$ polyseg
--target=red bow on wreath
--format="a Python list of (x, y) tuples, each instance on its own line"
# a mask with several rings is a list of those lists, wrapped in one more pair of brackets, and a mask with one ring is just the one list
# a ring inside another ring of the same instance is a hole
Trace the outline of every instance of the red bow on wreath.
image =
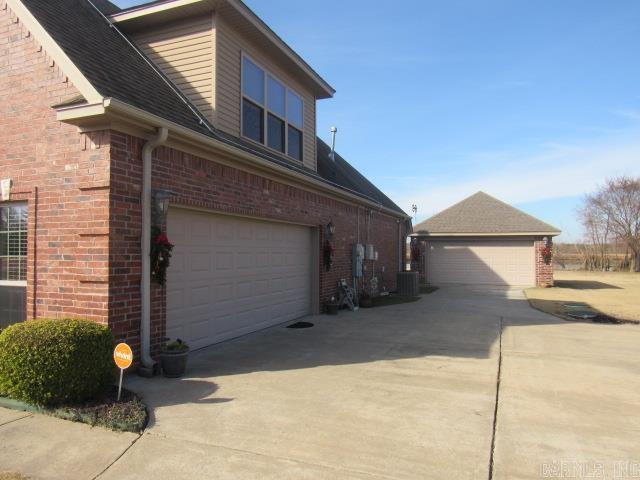
[(169, 240), (166, 234), (161, 231), (157, 226), (152, 229), (152, 240), (150, 256), (151, 258), (151, 274), (153, 279), (160, 285), (164, 285), (166, 281), (166, 271), (170, 264), (171, 252), (174, 246)]

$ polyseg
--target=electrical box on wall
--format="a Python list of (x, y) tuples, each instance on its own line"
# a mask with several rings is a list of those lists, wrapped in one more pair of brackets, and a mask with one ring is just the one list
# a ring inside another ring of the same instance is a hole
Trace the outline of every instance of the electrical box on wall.
[(353, 277), (359, 278), (363, 276), (363, 264), (365, 253), (365, 247), (361, 244), (354, 244), (352, 249), (353, 267)]
[(366, 245), (365, 254), (365, 259), (368, 260), (374, 260), (374, 245), (372, 244), (368, 244)]

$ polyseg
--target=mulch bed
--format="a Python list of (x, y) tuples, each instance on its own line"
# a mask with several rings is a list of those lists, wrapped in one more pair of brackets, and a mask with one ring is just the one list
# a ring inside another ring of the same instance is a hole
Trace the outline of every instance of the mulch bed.
[(117, 402), (117, 387), (114, 386), (102, 396), (84, 403), (76, 405), (66, 405), (54, 407), (40, 407), (17, 401), (4, 398), (0, 398), (0, 405), (10, 408), (46, 414), (63, 419), (107, 428), (112, 430), (138, 433), (145, 429), (148, 419), (148, 414), (145, 405), (136, 394), (126, 389), (122, 390), (121, 400)]

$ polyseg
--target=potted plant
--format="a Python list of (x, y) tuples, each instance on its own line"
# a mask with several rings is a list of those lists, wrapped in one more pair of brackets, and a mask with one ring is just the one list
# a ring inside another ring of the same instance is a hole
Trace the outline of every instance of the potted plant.
[(332, 315), (337, 315), (338, 313), (339, 308), (339, 304), (335, 296), (332, 296), (326, 303), (325, 305), (327, 314)]
[(359, 302), (359, 306), (363, 308), (369, 308), (373, 306), (372, 303), (372, 297), (369, 292), (368, 293), (366, 290), (361, 293)]
[(180, 339), (175, 340), (175, 341), (167, 343), (161, 352), (161, 365), (163, 373), (165, 377), (176, 378), (182, 376), (186, 369), (187, 361), (189, 350), (189, 346)]

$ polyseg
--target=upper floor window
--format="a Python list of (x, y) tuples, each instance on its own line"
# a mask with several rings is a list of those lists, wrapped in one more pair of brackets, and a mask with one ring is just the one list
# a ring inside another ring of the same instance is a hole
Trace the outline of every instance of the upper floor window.
[(0, 282), (6, 284), (26, 281), (27, 250), (27, 204), (6, 204), (0, 206)]
[(301, 97), (246, 56), (243, 56), (243, 62), (242, 89), (243, 93), (242, 104), (242, 135), (257, 142), (288, 155), (298, 160), (302, 160), (303, 122), (303, 102)]

